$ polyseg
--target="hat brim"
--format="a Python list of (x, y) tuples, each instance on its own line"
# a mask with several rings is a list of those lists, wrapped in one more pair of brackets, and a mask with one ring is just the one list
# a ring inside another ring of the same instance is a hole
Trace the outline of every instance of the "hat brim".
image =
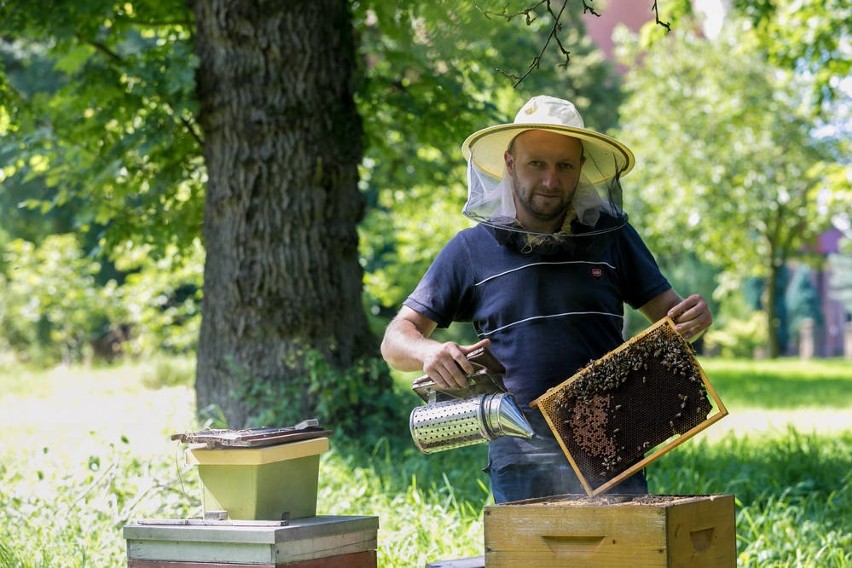
[(545, 130), (582, 140), (586, 160), (583, 166), (583, 175), (592, 183), (604, 182), (629, 172), (635, 164), (635, 156), (624, 144), (613, 138), (592, 130), (547, 124), (521, 123), (513, 123), (488, 127), (472, 134), (462, 144), (462, 153), (466, 160), (472, 157), (474, 165), (486, 173), (498, 179), (502, 177), (504, 168), (504, 154), (513, 138), (527, 130)]

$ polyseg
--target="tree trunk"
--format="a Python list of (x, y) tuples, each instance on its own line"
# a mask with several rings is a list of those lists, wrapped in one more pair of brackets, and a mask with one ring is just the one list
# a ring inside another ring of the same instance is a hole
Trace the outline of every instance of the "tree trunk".
[[(363, 214), (363, 202), (357, 186), (363, 129), (352, 98), (356, 51), (348, 0), (294, 0), (284, 1), (196, 0), (198, 70), (197, 83), (208, 177), (203, 234), (206, 248), (202, 321), (198, 352), (196, 389), (198, 409), (218, 405), (231, 428), (242, 427), (256, 408), (233, 394), (248, 383), (256, 388), (304, 376), (305, 353), (317, 348), (334, 367), (342, 369), (363, 354), (376, 350), (361, 304), (362, 272), (359, 264), (357, 225)], [(307, 414), (310, 410), (306, 393), (300, 403)]]
[(770, 254), (771, 260), (769, 267), (769, 274), (767, 278), (766, 296), (767, 323), (768, 327), (767, 332), (767, 356), (774, 359), (780, 356), (781, 350), (779, 339), (780, 318), (778, 312), (778, 308), (777, 304), (779, 291), (778, 288), (779, 267), (775, 258), (774, 254)]

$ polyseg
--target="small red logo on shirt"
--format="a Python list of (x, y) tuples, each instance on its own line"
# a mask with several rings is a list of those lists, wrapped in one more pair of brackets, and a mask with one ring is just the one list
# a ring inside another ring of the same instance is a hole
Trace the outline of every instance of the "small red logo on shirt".
[(603, 269), (599, 267), (594, 267), (592, 268), (591, 269), (591, 273), (592, 277), (596, 280), (600, 280), (603, 275)]

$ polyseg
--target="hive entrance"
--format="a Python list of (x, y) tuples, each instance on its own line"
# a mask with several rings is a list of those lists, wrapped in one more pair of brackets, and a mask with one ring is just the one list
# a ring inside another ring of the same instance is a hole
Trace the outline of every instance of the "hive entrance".
[(691, 346), (677, 332), (672, 321), (666, 317), (613, 351), (593, 362), (570, 378), (547, 392), (531, 403), (540, 409), (588, 494), (595, 495), (609, 489), (727, 414), (726, 410), (697, 361)]

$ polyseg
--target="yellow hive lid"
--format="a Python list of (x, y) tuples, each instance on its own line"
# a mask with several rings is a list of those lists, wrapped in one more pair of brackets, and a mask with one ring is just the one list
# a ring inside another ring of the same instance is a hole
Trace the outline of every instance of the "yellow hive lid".
[(321, 454), (329, 449), (329, 442), (328, 437), (321, 437), (312, 439), (276, 445), (253, 448), (227, 448), (209, 449), (203, 444), (191, 445), (186, 451), (186, 463), (192, 465), (259, 465)]

